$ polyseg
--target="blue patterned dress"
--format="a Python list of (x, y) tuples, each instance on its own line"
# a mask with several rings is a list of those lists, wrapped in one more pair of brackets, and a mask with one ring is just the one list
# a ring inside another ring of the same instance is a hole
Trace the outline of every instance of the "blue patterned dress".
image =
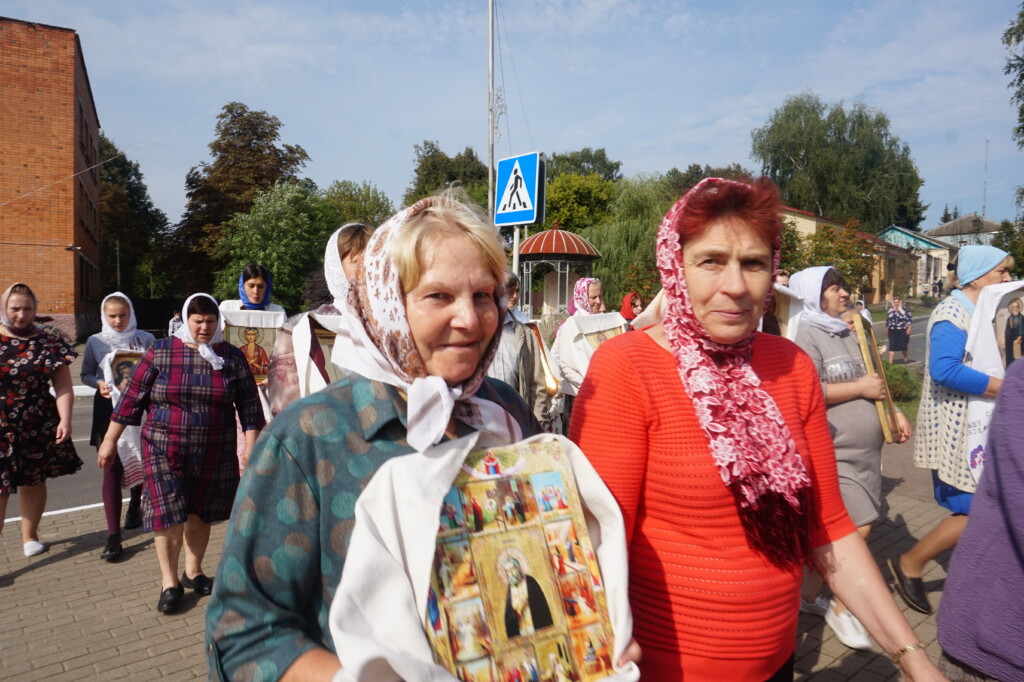
[[(299, 401), (276, 416), (255, 447), (238, 491), (206, 618), (206, 644), (211, 680), (277, 680), (300, 655), (319, 646), (335, 651), (328, 624), (330, 606), (342, 574), (357, 496), (382, 464), (393, 457), (413, 452), (406, 440), (405, 404), (393, 387), (352, 374)], [(522, 398), (507, 384), (486, 378), (476, 395), (502, 405), (521, 426), (524, 438), (541, 431)], [(460, 422), (458, 435), (467, 435), (471, 429)]]

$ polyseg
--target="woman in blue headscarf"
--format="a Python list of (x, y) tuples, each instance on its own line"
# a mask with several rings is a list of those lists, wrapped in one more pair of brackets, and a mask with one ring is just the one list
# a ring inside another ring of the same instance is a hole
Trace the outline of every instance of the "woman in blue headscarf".
[(1001, 249), (986, 245), (969, 245), (961, 248), (947, 280), (947, 288), (951, 293), (932, 312), (927, 325), (926, 363), (916, 430), (914, 460), (917, 467), (931, 469), (936, 501), (952, 513), (915, 544), (908, 552), (888, 560), (896, 590), (910, 607), (922, 613), (933, 612), (921, 579), (926, 563), (941, 553), (955, 547), (965, 527), (976, 483), (968, 465), (966, 429), (967, 401), (970, 394), (995, 398), (1003, 381), (971, 368), (965, 354), (971, 319), (982, 288), (988, 285), (1009, 281), (1014, 259)]
[(220, 304), (221, 310), (228, 312), (243, 310), (258, 310), (276, 312), (283, 312), (283, 308), (271, 302), (272, 285), (270, 273), (266, 267), (255, 262), (251, 262), (243, 268), (238, 281), (238, 299), (225, 299)]

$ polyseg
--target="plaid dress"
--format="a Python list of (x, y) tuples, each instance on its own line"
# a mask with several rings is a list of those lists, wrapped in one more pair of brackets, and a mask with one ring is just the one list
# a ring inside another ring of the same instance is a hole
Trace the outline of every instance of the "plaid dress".
[(243, 353), (227, 343), (213, 344), (212, 349), (225, 360), (223, 369), (217, 372), (198, 352), (173, 337), (157, 341), (136, 366), (127, 389), (115, 409), (111, 421), (127, 425), (139, 425), (144, 411), (149, 412), (142, 434), (145, 478), (143, 492), (144, 525), (147, 530), (158, 530), (184, 523), (188, 514), (194, 514), (207, 523), (228, 518), (239, 480), (236, 446), (235, 412), (244, 430), (261, 429), (265, 424), (255, 382)]

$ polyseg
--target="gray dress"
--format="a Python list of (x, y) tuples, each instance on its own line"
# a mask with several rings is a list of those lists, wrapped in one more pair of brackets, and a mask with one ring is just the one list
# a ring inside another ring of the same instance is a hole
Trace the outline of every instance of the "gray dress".
[[(874, 401), (859, 398), (827, 406), (827, 417), (836, 453), (841, 492), (846, 507), (855, 525), (864, 526), (878, 518), (881, 504), (881, 448), (884, 443), (884, 437)], [(801, 321), (795, 341), (813, 360), (825, 389), (826, 385), (855, 381), (867, 374), (856, 336), (847, 330), (836, 334), (811, 322)]]

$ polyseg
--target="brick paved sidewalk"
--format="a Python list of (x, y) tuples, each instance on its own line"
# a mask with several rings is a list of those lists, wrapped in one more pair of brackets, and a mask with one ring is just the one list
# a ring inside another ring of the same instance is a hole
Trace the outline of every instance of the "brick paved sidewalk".
[[(103, 510), (99, 507), (46, 516), (41, 525), (41, 539), (50, 546), (48, 553), (30, 559), (23, 556), (17, 523), (7, 523), (0, 543), (0, 679), (20, 682), (34, 680), (188, 680), (205, 679), (207, 668), (202, 646), (206, 599), (187, 593), (183, 612), (167, 617), (154, 610), (159, 596), (159, 573), (151, 534), (138, 531), (125, 532), (125, 555), (113, 565), (98, 559), (106, 537)], [(931, 500), (929, 474), (909, 465), (910, 446), (887, 446), (883, 458), (887, 507), (872, 533), (869, 545), (880, 560), (909, 548), (915, 540), (946, 515)], [(852, 651), (839, 643), (821, 618), (801, 614), (797, 636), (797, 680), (836, 681), (898, 680), (901, 676), (884, 654)], [(903, 609), (934, 661), (939, 656), (934, 617)], [(204, 569), (212, 575), (218, 562), (226, 524), (214, 525)], [(945, 574), (942, 565), (933, 562), (925, 579), (933, 605), (937, 607)]]

